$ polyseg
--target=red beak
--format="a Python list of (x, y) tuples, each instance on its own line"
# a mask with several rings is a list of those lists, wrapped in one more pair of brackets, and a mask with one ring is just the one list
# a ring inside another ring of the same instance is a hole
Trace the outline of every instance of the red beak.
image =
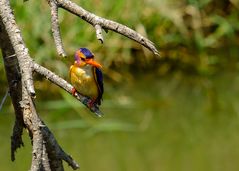
[(102, 65), (95, 61), (96, 60), (90, 59), (88, 59), (84, 62), (86, 63), (94, 66), (98, 68), (102, 68)]

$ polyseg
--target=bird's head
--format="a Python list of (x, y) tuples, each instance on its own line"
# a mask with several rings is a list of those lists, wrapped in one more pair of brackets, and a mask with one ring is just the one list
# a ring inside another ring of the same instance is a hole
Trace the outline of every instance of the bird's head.
[(94, 66), (98, 68), (101, 68), (102, 67), (99, 63), (94, 60), (94, 55), (86, 48), (82, 48), (78, 49), (75, 53), (75, 64), (81, 67), (86, 65), (88, 64)]

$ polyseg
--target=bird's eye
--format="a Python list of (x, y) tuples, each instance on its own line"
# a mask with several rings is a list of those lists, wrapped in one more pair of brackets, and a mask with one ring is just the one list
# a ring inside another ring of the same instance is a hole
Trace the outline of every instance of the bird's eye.
[(87, 60), (85, 58), (81, 58), (82, 62), (83, 61)]

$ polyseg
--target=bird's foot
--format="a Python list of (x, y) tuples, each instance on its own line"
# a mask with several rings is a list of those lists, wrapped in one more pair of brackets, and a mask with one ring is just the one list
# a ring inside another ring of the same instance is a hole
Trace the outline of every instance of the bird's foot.
[(89, 108), (92, 108), (95, 104), (95, 100), (94, 99), (90, 99), (87, 105), (88, 105)]
[(75, 96), (75, 93), (78, 91), (73, 87), (71, 91), (72, 95)]

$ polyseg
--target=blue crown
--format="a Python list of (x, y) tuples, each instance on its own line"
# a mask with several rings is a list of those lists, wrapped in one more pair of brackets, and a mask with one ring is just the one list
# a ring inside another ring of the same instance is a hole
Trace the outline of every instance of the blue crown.
[(91, 51), (86, 48), (80, 48), (80, 51), (84, 54), (86, 58), (91, 58), (95, 56), (90, 52)]

